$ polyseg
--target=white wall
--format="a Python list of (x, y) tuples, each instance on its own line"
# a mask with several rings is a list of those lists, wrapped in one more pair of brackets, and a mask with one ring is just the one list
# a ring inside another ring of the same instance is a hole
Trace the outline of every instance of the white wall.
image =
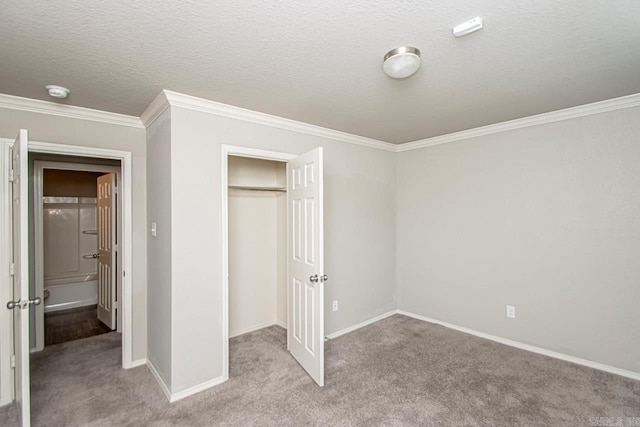
[(285, 173), (286, 163), (238, 156), (228, 156), (228, 185), (231, 186), (278, 187), (282, 187), (286, 186), (286, 171)]
[[(287, 216), (286, 193), (282, 193), (280, 196), (276, 197), (276, 253), (277, 259), (276, 282), (276, 322), (282, 326), (287, 325), (287, 284), (288, 280), (287, 275), (287, 233), (286, 224)], [(285, 175), (283, 181), (286, 181), (286, 170)], [(286, 187), (286, 182), (281, 185)]]
[(277, 211), (276, 196), (270, 193), (230, 189), (228, 198), (229, 286), (229, 332), (231, 337), (261, 326), (267, 326), (276, 322), (277, 302), (277, 234)]
[[(84, 234), (84, 230), (97, 230), (96, 198), (86, 198), (78, 197), (75, 203), (54, 203), (50, 200), (41, 202), (43, 211), (42, 219), (43, 239), (44, 289), (49, 291), (49, 295), (43, 302), (45, 312), (47, 312), (97, 304), (97, 259), (85, 259), (83, 255), (97, 253), (97, 234)], [(36, 329), (32, 322), (31, 329)]]
[(279, 211), (280, 200), (286, 200), (285, 193), (234, 189), (233, 186), (277, 188), (286, 186), (286, 163), (242, 157), (228, 156), (228, 217), (229, 277), (229, 335), (233, 336), (276, 323), (278, 311), (286, 311), (286, 293), (284, 307), (279, 307), (283, 300), (277, 297), (286, 291), (286, 278), (280, 275), (282, 270), (286, 271), (286, 245), (283, 252), (279, 242), (286, 241), (286, 229), (279, 229), (281, 221), (277, 214), (284, 216), (286, 223), (286, 211)]
[[(171, 106), (172, 149), (172, 206), (173, 286), (176, 291), (173, 295), (173, 353), (172, 357), (173, 375), (172, 391), (176, 392), (222, 376), (221, 225), (221, 144), (234, 145), (299, 154), (319, 146), (325, 148), (325, 269), (330, 278), (326, 285), (325, 328), (327, 334), (362, 321), (395, 308), (394, 282), (395, 232), (395, 157), (394, 153), (272, 127)], [(332, 313), (329, 302), (334, 299), (340, 300), (340, 311)], [(197, 197), (192, 197), (197, 188)]]
[[(132, 322), (132, 355), (134, 361), (146, 358), (147, 331), (146, 316), (147, 270), (146, 225), (146, 166), (145, 129), (127, 126), (26, 111), (3, 107), (0, 110), (0, 137), (14, 139), (20, 128), (28, 129), (30, 139), (34, 141), (101, 148), (128, 151), (132, 152), (132, 190), (133, 194), (132, 221), (133, 239), (132, 243), (133, 259), (132, 271), (127, 273), (127, 277), (131, 280), (133, 299), (132, 303), (134, 315)], [(4, 384), (4, 378), (11, 374), (9, 368), (3, 365), (0, 369), (0, 381)], [(8, 351), (7, 337), (3, 336), (0, 345), (0, 351)], [(8, 323), (7, 316), (8, 310), (2, 310), (0, 320), (4, 324)]]
[[(147, 182), (149, 183), (147, 193), (147, 217), (148, 249), (148, 333), (148, 361), (152, 364), (167, 386), (171, 387), (172, 380), (171, 369), (172, 337), (172, 278), (172, 227), (171, 202), (172, 198), (171, 181), (172, 172), (171, 163), (171, 112), (167, 108), (147, 129)], [(150, 230), (152, 221), (157, 223), (156, 237), (151, 237)]]
[[(397, 233), (398, 307), (411, 312), (502, 337), (640, 373), (640, 283), (640, 119), (640, 108), (632, 108), (494, 134), (398, 154), (398, 208)], [(506, 319), (506, 304), (516, 305), (516, 319)]]

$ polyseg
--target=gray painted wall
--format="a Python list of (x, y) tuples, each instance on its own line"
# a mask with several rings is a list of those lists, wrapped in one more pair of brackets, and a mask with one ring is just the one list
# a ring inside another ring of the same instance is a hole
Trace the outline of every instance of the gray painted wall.
[(132, 208), (133, 250), (133, 270), (130, 277), (133, 288), (133, 298), (134, 316), (132, 320), (133, 334), (133, 346), (132, 353), (134, 361), (146, 358), (147, 327), (146, 322), (147, 265), (146, 228), (146, 162), (145, 129), (70, 118), (4, 108), (0, 108), (0, 137), (13, 139), (21, 128), (28, 129), (30, 140), (42, 142), (84, 146), (127, 151), (132, 152), (132, 190), (133, 204)]
[[(166, 109), (147, 129), (147, 182), (149, 183), (147, 193), (147, 222), (149, 266), (148, 271), (148, 299), (147, 303), (148, 325), (148, 358), (169, 388), (171, 387), (171, 344), (172, 332), (171, 326), (172, 314), (171, 310), (172, 300), (171, 259), (172, 247), (171, 220), (172, 216), (171, 203), (171, 118), (170, 109)], [(150, 231), (152, 221), (157, 223), (157, 237), (152, 237)]]
[[(640, 282), (640, 108), (633, 108), (495, 134), (398, 154), (398, 207), (397, 232), (398, 308), (487, 333), (640, 373)], [(516, 319), (505, 318), (506, 304), (516, 305)]]
[[(0, 137), (14, 139), (21, 128), (28, 129), (30, 140), (43, 142), (85, 146), (128, 151), (132, 152), (132, 195), (133, 199), (132, 214), (133, 239), (132, 243), (133, 257), (132, 271), (126, 273), (133, 288), (133, 304), (134, 316), (132, 323), (133, 341), (132, 356), (134, 361), (147, 358), (147, 259), (146, 224), (146, 158), (145, 129), (111, 124), (6, 108), (0, 108)], [(0, 369), (0, 377), (6, 370), (3, 365)], [(6, 351), (3, 346), (0, 351)]]
[[(388, 152), (228, 118), (172, 107), (172, 169), (171, 173), (173, 309), (172, 313), (173, 375), (172, 391), (177, 392), (221, 376), (222, 372), (221, 229), (221, 144), (234, 145), (299, 154), (322, 145), (325, 151), (325, 269), (330, 279), (326, 285), (325, 316), (325, 330), (328, 334), (395, 308), (395, 153)], [(340, 300), (340, 311), (333, 313), (330, 308), (330, 300)], [(150, 271), (157, 262), (150, 256)], [(155, 183), (149, 180), (149, 193)]]
[[(328, 334), (396, 308), (526, 343), (640, 373), (640, 313), (636, 307), (640, 297), (640, 262), (640, 182), (639, 107), (511, 131), (397, 154), (180, 108), (169, 109), (148, 130), (145, 147), (145, 130), (0, 108), (0, 137), (13, 138), (20, 127), (29, 129), (33, 140), (125, 150), (133, 152), (133, 230), (134, 360), (147, 357), (147, 331), (149, 342), (148, 356), (174, 393), (222, 375), (221, 332), (221, 143), (300, 154), (320, 145), (325, 148), (325, 253), (327, 274), (325, 328)], [(147, 228), (153, 220), (158, 222), (158, 238), (149, 241), (149, 261), (147, 266)], [(517, 319), (510, 320), (505, 317), (505, 304), (517, 306)], [(330, 301), (340, 300), (340, 312), (330, 312)], [(147, 302), (147, 272), (149, 276), (149, 298)]]

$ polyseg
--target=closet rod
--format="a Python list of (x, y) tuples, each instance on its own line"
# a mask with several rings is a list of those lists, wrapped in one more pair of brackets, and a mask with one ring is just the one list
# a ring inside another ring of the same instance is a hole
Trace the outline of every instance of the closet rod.
[(279, 192), (286, 192), (286, 188), (268, 187), (245, 186), (232, 185), (229, 185), (229, 189), (237, 189), (241, 190), (258, 191)]

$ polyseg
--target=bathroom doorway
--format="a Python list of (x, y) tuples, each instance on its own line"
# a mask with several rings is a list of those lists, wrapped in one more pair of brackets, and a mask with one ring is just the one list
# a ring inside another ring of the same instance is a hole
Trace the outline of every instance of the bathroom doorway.
[(119, 161), (101, 159), (67, 158), (63, 156), (40, 156), (36, 154), (30, 157), (33, 201), (32, 205), (34, 278), (33, 295), (41, 296), (43, 303), (33, 310), (32, 351), (41, 351), (46, 346), (114, 331), (122, 331), (121, 311), (118, 306), (122, 289), (122, 258), (117, 244), (121, 241), (122, 203), (118, 196), (122, 173)]

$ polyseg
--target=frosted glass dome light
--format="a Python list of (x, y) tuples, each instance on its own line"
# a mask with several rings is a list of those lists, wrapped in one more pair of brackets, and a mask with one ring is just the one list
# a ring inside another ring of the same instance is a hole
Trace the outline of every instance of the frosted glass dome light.
[(421, 54), (418, 48), (412, 47), (400, 47), (392, 50), (385, 54), (384, 58), (383, 69), (388, 76), (395, 79), (401, 79), (409, 77), (417, 72), (421, 65)]

